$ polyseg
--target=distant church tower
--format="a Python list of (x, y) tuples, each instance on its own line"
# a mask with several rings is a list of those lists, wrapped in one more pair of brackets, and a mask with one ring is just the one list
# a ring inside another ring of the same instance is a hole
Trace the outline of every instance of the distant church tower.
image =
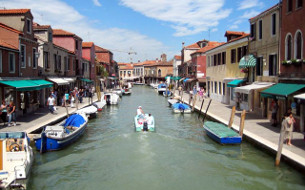
[(167, 62), (167, 57), (165, 53), (164, 52), (161, 56), (161, 61), (163, 62)]

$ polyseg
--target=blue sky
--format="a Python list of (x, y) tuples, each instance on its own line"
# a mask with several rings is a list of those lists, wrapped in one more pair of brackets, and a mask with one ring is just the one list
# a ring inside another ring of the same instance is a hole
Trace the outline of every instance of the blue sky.
[[(74, 33), (80, 36), (85, 41), (92, 41), (96, 44), (104, 48), (111, 50), (114, 54), (114, 59), (119, 62), (141, 61), (159, 58), (162, 53), (166, 53), (169, 60), (175, 55), (180, 53), (183, 41), (187, 45), (191, 44), (203, 39), (207, 39), (213, 41), (225, 41), (224, 34), (226, 30), (249, 32), (249, 24), (248, 19), (258, 14), (279, 2), (279, 0), (0, 0), (0, 7), (11, 8), (30, 8), (34, 17), (34, 21), (42, 25), (47, 24), (52, 26), (52, 28), (60, 28)], [(129, 50), (138, 53), (128, 55)]]

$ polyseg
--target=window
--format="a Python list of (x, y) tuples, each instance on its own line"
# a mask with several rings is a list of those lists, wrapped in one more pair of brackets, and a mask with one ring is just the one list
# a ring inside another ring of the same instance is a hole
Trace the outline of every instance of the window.
[(158, 73), (158, 77), (161, 77), (161, 70), (159, 68)]
[(221, 65), (221, 54), (220, 52), (217, 56), (218, 61), (218, 65)]
[(26, 66), (26, 49), (25, 45), (21, 44), (21, 56), (20, 54), (21, 58), (21, 68), (25, 68)]
[(211, 93), (213, 93), (213, 81), (211, 81), (211, 87), (210, 90), (211, 88)]
[(251, 24), (251, 26), (250, 37), (253, 39), (251, 40), (255, 40), (256, 36), (256, 23), (252, 23), (254, 24)]
[(291, 60), (292, 56), (292, 36), (289, 34), (287, 34), (285, 44), (285, 54), (286, 60)]
[(49, 32), (48, 35), (48, 40), (49, 42), (53, 42), (53, 37), (52, 32)]
[(124, 76), (126, 76), (126, 71), (124, 71)]
[(226, 64), (226, 52), (222, 52), (222, 64)]
[(44, 66), (46, 69), (50, 68), (49, 61), (49, 56), (48, 52), (43, 52), (44, 60)]
[(68, 58), (66, 57), (64, 57), (64, 63), (65, 67), (64, 65), (64, 71), (68, 71)]
[(71, 67), (70, 68), (71, 59), (72, 58), (68, 57), (68, 61), (67, 65), (68, 63), (67, 67), (67, 71), (70, 71)]
[(219, 94), (222, 94), (222, 88), (221, 90), (222, 86), (220, 81), (219, 84)]
[(223, 83), (223, 95), (225, 95), (226, 89), (226, 83)]
[(218, 65), (217, 64), (217, 55), (213, 55), (214, 59), (214, 66)]
[(208, 98), (210, 94), (210, 81), (208, 81), (208, 90), (207, 88)]
[(208, 56), (208, 62), (207, 66), (210, 67), (210, 56)]
[(262, 20), (260, 20), (259, 23), (259, 39), (262, 39), (262, 34), (263, 36), (262, 31)]
[(274, 14), (276, 13), (272, 14), (272, 23), (271, 21), (272, 25), (271, 29), (272, 31), (271, 30), (272, 35), (276, 35), (276, 14)]
[(296, 0), (296, 8), (301, 8), (303, 4), (303, 0)]
[(236, 49), (232, 49), (231, 52), (231, 63), (235, 63), (236, 61)]
[(61, 56), (59, 54), (58, 59), (58, 69), (60, 72), (61, 68)]
[(78, 40), (75, 40), (75, 47), (77, 51), (78, 49)]
[(302, 59), (303, 43), (302, 35), (300, 31), (298, 31), (295, 37), (295, 58), (298, 59)]
[(242, 47), (239, 47), (237, 50), (237, 61), (239, 62), (241, 60), (242, 56)]
[(9, 55), (9, 73), (15, 73), (15, 54), (10, 52)]
[(38, 55), (36, 51), (36, 48), (33, 48), (33, 54), (32, 56), (33, 68), (35, 68), (36, 70), (37, 66), (37, 61)]
[(26, 29), (27, 33), (31, 34), (32, 28), (31, 20), (29, 19), (27, 19), (26, 22), (26, 26), (27, 28)]
[(2, 73), (2, 51), (0, 49), (0, 73)]
[(122, 71), (120, 71), (120, 76), (122, 76)]
[(75, 58), (73, 58), (72, 62), (72, 66), (74, 68), (72, 68), (74, 72), (76, 69), (76, 65), (77, 63)]
[(242, 57), (246, 55), (247, 55), (248, 51), (248, 46), (243, 46), (242, 49), (243, 49), (242, 52)]
[(288, 13), (292, 11), (292, 2), (293, 4), (292, 0), (287, 0), (287, 11)]
[(215, 80), (214, 85), (215, 94), (217, 94), (217, 82)]
[(277, 56), (276, 54), (274, 55), (269, 55), (269, 76), (276, 76), (277, 74)]
[(259, 57), (257, 58), (256, 71), (256, 75), (258, 76), (262, 76), (263, 74), (263, 57)]

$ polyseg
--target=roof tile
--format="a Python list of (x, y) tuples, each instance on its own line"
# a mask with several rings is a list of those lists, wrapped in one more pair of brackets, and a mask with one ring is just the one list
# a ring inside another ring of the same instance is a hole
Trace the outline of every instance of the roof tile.
[(0, 12), (1, 15), (5, 15), (20, 14), (24, 14), (30, 11), (30, 9), (1, 9)]

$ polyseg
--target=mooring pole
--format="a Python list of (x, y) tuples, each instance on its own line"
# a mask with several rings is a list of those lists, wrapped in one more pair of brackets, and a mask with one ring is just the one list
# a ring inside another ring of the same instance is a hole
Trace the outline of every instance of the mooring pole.
[(279, 166), (280, 162), (281, 155), (284, 141), (284, 136), (285, 132), (283, 129), (282, 131), (283, 127), (283, 123), (282, 125), (282, 130), (281, 128), (280, 134), (278, 148), (277, 154), (276, 155), (275, 166)]
[(236, 110), (236, 107), (234, 106), (233, 105), (230, 118), (228, 126), (230, 129), (232, 126), (233, 122)]
[(202, 106), (203, 108), (204, 99), (203, 99), (200, 109), (200, 111), (198, 115), (198, 120), (201, 114)]
[(243, 110), (241, 115), (240, 124), (239, 135), (242, 137), (243, 136), (244, 124), (246, 113), (246, 112), (247, 111)]
[(207, 109), (206, 110), (205, 114), (203, 118), (203, 123), (204, 123), (207, 113), (211, 103), (212, 99), (210, 99), (208, 105)]

